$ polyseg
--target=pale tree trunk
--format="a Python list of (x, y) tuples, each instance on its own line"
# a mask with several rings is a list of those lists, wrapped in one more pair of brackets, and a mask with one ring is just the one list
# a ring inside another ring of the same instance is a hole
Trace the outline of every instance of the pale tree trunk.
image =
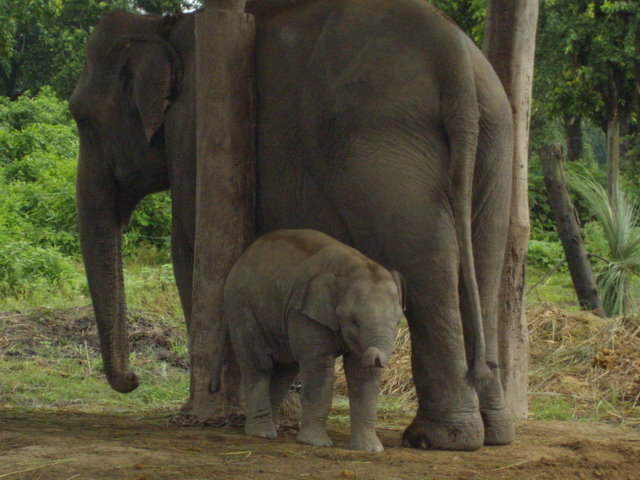
[(528, 410), (527, 392), (528, 380), (528, 337), (525, 304), (527, 243), (529, 234), (529, 215), (527, 193), (527, 181), (529, 128), (536, 32), (539, 5), (538, 0), (487, 0), (487, 15), (484, 51), (503, 83), (513, 109), (514, 135), (513, 183), (509, 235), (501, 293), (501, 310), (499, 314), (500, 330), (499, 340), (501, 373), (504, 386), (507, 406), (516, 418), (525, 418)]
[(198, 417), (207, 417), (211, 412), (211, 395), (220, 385), (220, 374), (224, 341), (222, 315), (224, 281), (232, 266), (254, 235), (255, 156), (254, 147), (254, 73), (255, 31), (253, 17), (244, 13), (245, 0), (205, 0), (203, 11), (196, 13), (196, 126), (197, 142), (196, 209), (192, 305), (192, 314), (190, 322), (191, 394), (188, 411)]
[(577, 213), (570, 198), (562, 164), (562, 148), (558, 145), (546, 145), (539, 151), (543, 163), (544, 181), (551, 206), (558, 233), (562, 243), (571, 276), (580, 306), (585, 310), (591, 311), (601, 317), (605, 316), (594, 279), (590, 262), (585, 248), (577, 218)]

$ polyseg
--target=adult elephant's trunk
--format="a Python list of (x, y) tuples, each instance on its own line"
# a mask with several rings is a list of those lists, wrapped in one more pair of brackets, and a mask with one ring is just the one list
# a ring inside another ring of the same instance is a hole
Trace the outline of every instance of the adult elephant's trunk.
[(77, 201), (81, 249), (97, 324), (104, 366), (109, 383), (115, 390), (124, 393), (134, 390), (138, 385), (138, 380), (135, 374), (129, 371), (128, 358), (128, 343), (121, 252), (122, 221), (117, 206), (117, 192), (112, 174), (105, 167), (97, 161), (97, 156), (88, 150), (86, 142), (81, 141), (80, 156), (77, 179)]

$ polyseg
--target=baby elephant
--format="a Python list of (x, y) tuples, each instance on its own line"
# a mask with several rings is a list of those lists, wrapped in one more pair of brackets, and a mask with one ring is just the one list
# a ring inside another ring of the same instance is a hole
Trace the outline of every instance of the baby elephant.
[(375, 432), (377, 397), (382, 368), (388, 363), (403, 312), (401, 280), (398, 273), (389, 271), (357, 251), (320, 232), (312, 230), (279, 230), (259, 238), (239, 259), (228, 276), (225, 287), (225, 316), (232, 345), (241, 373), (246, 405), (245, 433), (275, 439), (278, 408), (298, 372), (302, 383), (301, 401), (303, 410), (297, 441), (318, 446), (332, 446), (326, 430), (326, 421), (331, 408), (335, 358), (343, 354), (350, 404), (352, 449), (381, 452), (383, 447)]

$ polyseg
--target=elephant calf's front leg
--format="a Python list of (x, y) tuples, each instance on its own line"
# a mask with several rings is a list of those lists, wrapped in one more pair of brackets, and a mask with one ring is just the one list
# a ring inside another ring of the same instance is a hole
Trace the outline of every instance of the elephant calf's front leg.
[(344, 355), (344, 366), (348, 387), (348, 393), (350, 405), (351, 429), (351, 448), (358, 450), (363, 450), (371, 452), (382, 452), (384, 448), (377, 435), (375, 428), (377, 413), (377, 398), (383, 369), (372, 367), (360, 367), (361, 358), (352, 354)]
[(321, 356), (300, 360), (300, 376), (302, 384), (301, 400), (302, 406), (302, 414), (300, 430), (297, 436), (297, 441), (317, 446), (332, 446), (332, 442), (326, 430), (326, 423), (330, 410), (332, 401), (334, 374), (334, 358), (330, 356)]

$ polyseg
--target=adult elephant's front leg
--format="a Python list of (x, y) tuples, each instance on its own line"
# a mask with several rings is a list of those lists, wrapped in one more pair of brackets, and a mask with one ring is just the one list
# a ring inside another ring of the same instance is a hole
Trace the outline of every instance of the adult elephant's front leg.
[(459, 312), (454, 298), (446, 298), (450, 295), (442, 289), (442, 285), (435, 289), (443, 295), (439, 298), (419, 291), (423, 286), (416, 288), (410, 302), (409, 318), (412, 350), (412, 366), (414, 381), (418, 399), (418, 408), (416, 416), (403, 435), (403, 445), (416, 448), (456, 450), (474, 450), (480, 448), (484, 441), (484, 429), (478, 406), (478, 401), (475, 391), (467, 380), (468, 369)]

